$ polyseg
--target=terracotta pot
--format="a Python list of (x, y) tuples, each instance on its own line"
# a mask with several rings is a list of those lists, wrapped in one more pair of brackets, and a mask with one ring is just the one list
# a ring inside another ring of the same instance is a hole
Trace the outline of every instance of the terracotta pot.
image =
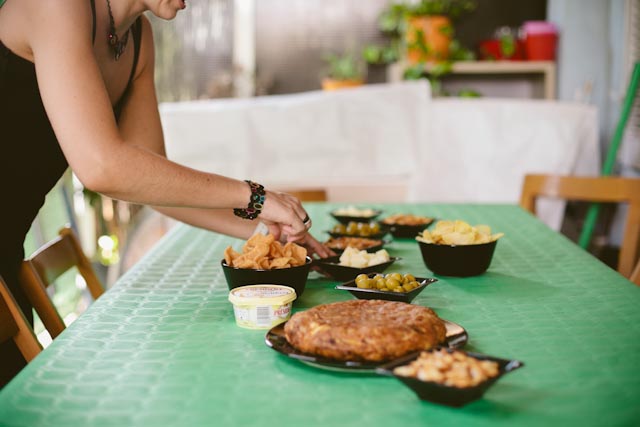
[[(426, 61), (438, 61), (447, 59), (449, 55), (449, 46), (452, 39), (452, 24), (450, 19), (446, 16), (441, 16), (419, 16), (409, 18), (406, 32), (407, 54), (408, 61), (413, 64)], [(427, 47), (426, 52), (419, 47), (413, 46), (417, 42)], [(422, 42), (417, 38), (422, 36)]]
[(345, 88), (350, 88), (360, 86), (364, 84), (364, 81), (361, 79), (339, 80), (328, 78), (324, 78), (322, 81), (322, 86), (323, 90), (328, 91), (337, 90)]

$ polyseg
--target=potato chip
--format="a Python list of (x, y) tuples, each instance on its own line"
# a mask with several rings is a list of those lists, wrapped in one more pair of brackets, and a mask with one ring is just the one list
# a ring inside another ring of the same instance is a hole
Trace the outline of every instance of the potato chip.
[(237, 258), (240, 254), (234, 250), (231, 246), (230, 246), (225, 249), (224, 254), (225, 263), (228, 265), (232, 265), (233, 259)]
[(416, 239), (425, 243), (451, 245), (465, 245), (489, 243), (503, 237), (504, 233), (491, 234), (491, 228), (487, 225), (480, 225), (472, 226), (465, 222), (460, 220), (454, 221), (438, 221), (435, 226), (433, 231), (424, 230)]
[(283, 246), (279, 241), (276, 241), (273, 235), (268, 235), (256, 234), (246, 241), (243, 247), (241, 253), (237, 252), (230, 246), (225, 249), (224, 254), (225, 263), (230, 266), (237, 268), (260, 269), (267, 269), (286, 268), (294, 266), (304, 265), (306, 261), (307, 252), (305, 248), (294, 243), (290, 242)]
[(272, 269), (277, 268), (285, 268), (290, 267), (290, 263), (292, 259), (291, 257), (280, 257), (273, 259), (270, 263), (269, 269), (270, 268)]

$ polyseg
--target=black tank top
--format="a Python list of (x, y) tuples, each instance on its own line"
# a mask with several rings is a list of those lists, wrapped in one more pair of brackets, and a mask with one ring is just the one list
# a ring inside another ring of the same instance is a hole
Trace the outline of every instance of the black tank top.
[[(0, 274), (7, 283), (26, 315), (31, 319), (31, 307), (17, 283), (18, 270), (24, 256), (23, 243), (29, 229), (44, 202), (44, 198), (62, 176), (68, 165), (52, 128), (41, 99), (35, 71), (35, 67), (33, 63), (14, 54), (0, 40), (0, 227), (2, 227), (2, 237), (0, 241)], [(141, 21), (139, 17), (131, 28), (134, 42), (134, 60), (126, 90), (115, 106), (114, 113), (117, 119), (130, 87), (138, 61), (141, 39)], [(93, 18), (93, 40), (95, 44), (96, 23), (95, 0), (90, 0)]]

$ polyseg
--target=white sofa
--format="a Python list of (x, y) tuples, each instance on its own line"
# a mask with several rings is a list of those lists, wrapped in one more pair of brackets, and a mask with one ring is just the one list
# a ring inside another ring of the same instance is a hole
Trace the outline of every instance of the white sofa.
[[(599, 165), (597, 111), (591, 106), (548, 101), (501, 99), (431, 99), (428, 85), (423, 81), (369, 86), (333, 92), (316, 92), (245, 99), (233, 99), (161, 104), (160, 108), (169, 158), (192, 167), (242, 179), (250, 178), (270, 186), (289, 189), (326, 188), (330, 200), (347, 203), (416, 201), (429, 202), (484, 202), (517, 203), (523, 178), (526, 173), (597, 174)], [(560, 224), (563, 207), (554, 203), (541, 206), (544, 221), (557, 230)]]

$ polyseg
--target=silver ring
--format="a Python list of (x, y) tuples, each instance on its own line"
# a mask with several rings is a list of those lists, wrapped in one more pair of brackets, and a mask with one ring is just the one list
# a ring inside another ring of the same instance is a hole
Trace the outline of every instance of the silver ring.
[(305, 225), (306, 227), (310, 226), (311, 222), (311, 220), (308, 213), (302, 221), (304, 226)]

